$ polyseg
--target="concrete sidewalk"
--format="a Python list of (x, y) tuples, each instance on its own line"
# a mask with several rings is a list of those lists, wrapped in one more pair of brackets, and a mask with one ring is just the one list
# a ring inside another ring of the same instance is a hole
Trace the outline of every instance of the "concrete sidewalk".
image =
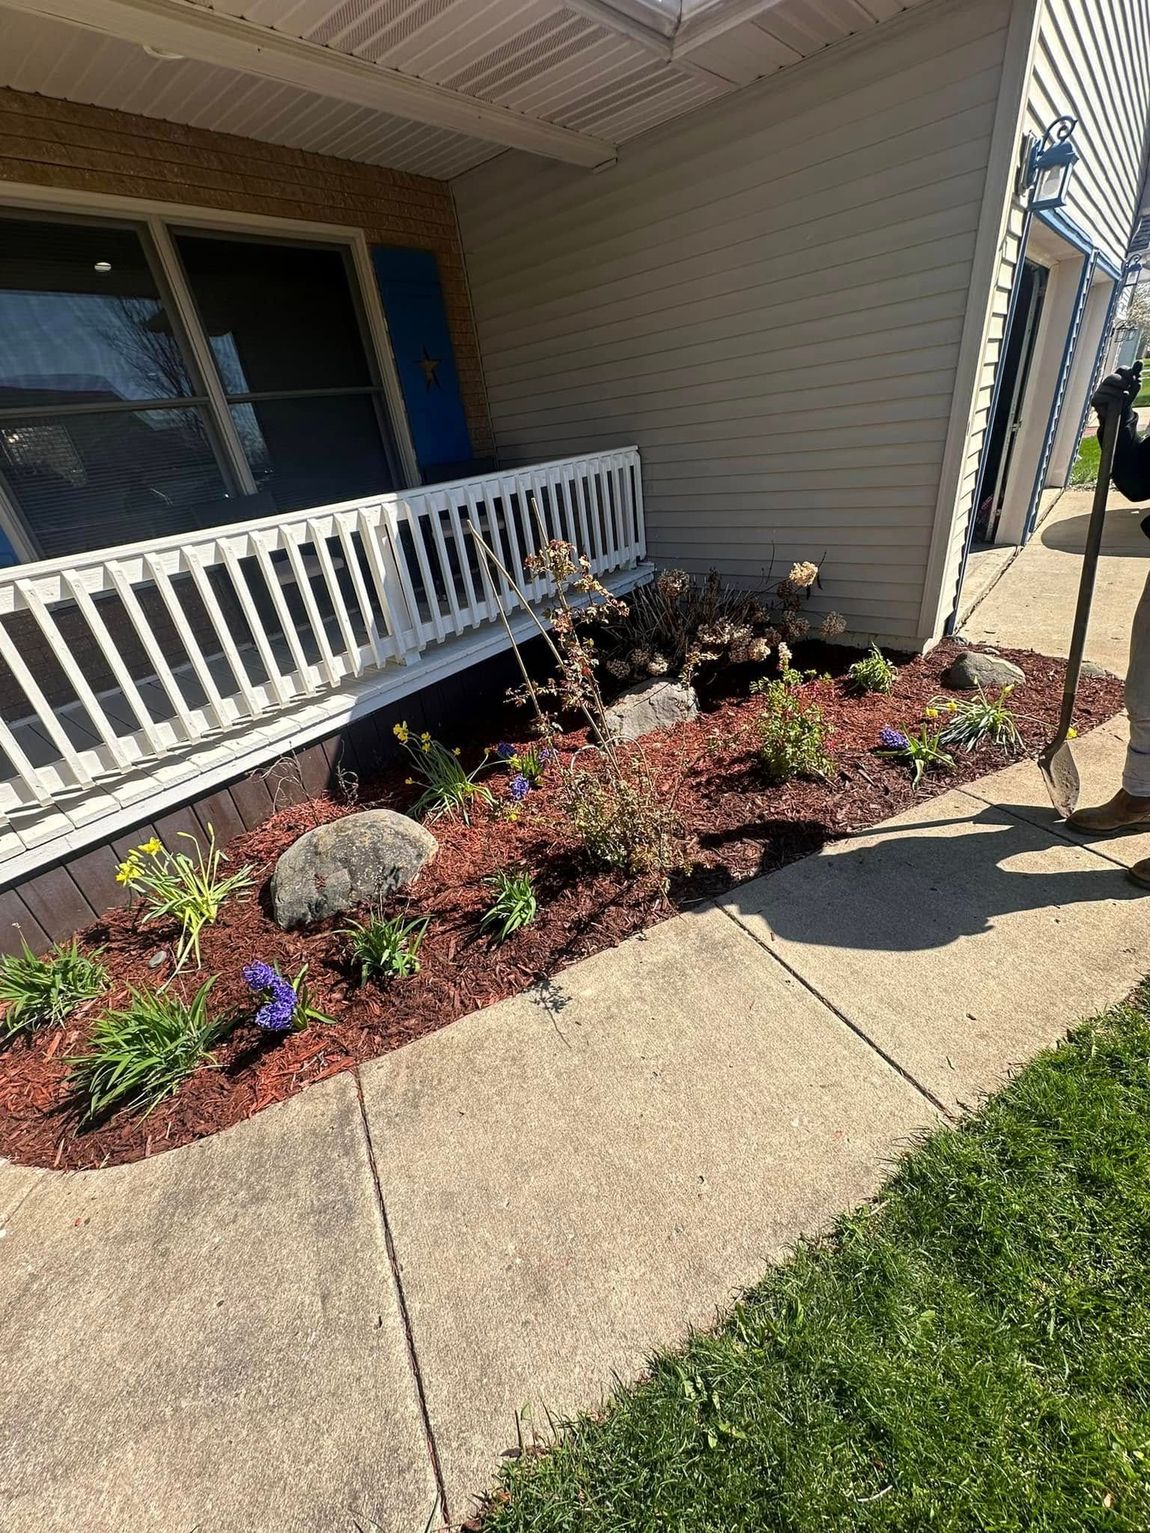
[[(1150, 852), (1150, 835), (1087, 847), (1054, 825), (1033, 766), (1026, 762), (942, 797), (560, 973), (546, 988), (492, 1007), (205, 1142), (130, 1167), (70, 1175), (0, 1167), (0, 1295), (4, 1364), (0, 1427), (0, 1527), (7, 1533), (350, 1533), (355, 1528), (420, 1533), (437, 1507), (462, 1521), (516, 1439), (517, 1419), (593, 1406), (656, 1348), (703, 1324), (795, 1242), (874, 1190), (910, 1136), (964, 1107), (1079, 1018), (1120, 998), (1150, 966), (1150, 901), (1125, 881), (1121, 863)], [(1078, 744), (1088, 797), (1107, 791), (1123, 753), (1120, 727), (1106, 726)]]
[[(974, 644), (1029, 648), (1047, 655), (1065, 655), (1068, 651), (1093, 490), (1069, 490), (1062, 494), (1024, 549), (992, 548), (972, 554), (963, 590), (961, 633)], [(1085, 657), (1124, 677), (1126, 671), (1131, 621), (1150, 568), (1150, 542), (1140, 529), (1148, 508), (1133, 506), (1116, 492), (1112, 492), (1107, 512)]]

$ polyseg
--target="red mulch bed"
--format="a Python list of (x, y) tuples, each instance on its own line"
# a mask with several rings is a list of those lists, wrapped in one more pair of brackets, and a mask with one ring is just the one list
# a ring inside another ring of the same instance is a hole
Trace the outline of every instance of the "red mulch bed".
[[(82, 1051), (96, 1002), (60, 1027), (15, 1041), (0, 1057), (0, 1154), (25, 1165), (87, 1169), (131, 1161), (207, 1136), (307, 1087), (513, 994), (695, 902), (812, 852), (840, 834), (864, 828), (1004, 764), (1002, 755), (987, 747), (958, 755), (955, 772), (930, 774), (916, 795), (904, 767), (874, 754), (882, 726), (914, 726), (941, 688), (940, 675), (959, 648), (947, 642), (928, 656), (902, 664), (893, 695), (849, 696), (839, 681), (809, 683), (804, 692), (821, 704), (835, 727), (831, 748), (839, 771), (831, 783), (799, 781), (768, 788), (756, 766), (754, 721), (761, 705), (746, 695), (745, 677), (731, 679), (728, 696), (711, 696), (699, 720), (643, 742), (647, 756), (698, 844), (697, 866), (671, 887), (586, 869), (563, 822), (554, 792), (546, 786), (529, 797), (517, 822), (481, 811), (471, 827), (446, 819), (434, 824), (440, 854), (393, 909), (432, 916), (418, 976), (382, 987), (355, 985), (334, 920), (305, 934), (281, 932), (267, 914), (266, 881), (279, 854), (304, 830), (353, 810), (324, 798), (282, 809), (265, 825), (234, 840), (227, 850), (232, 867), (248, 861), (256, 865), (260, 892), (235, 899), (202, 938), (204, 973), (178, 976), (172, 988), (190, 994), (206, 974), (216, 973), (214, 1008), (253, 1010), (241, 965), (262, 958), (290, 977), (307, 963), (313, 1003), (334, 1020), (286, 1036), (266, 1035), (245, 1019), (217, 1053), (216, 1068), (200, 1070), (173, 1098), (142, 1119), (124, 1110), (98, 1125), (81, 1129), (68, 1085), (68, 1056)], [(130, 987), (153, 988), (167, 975), (172, 936), (157, 924), (141, 929), (131, 911), (114, 911), (84, 935), (88, 944), (104, 946), (116, 1004)], [(498, 948), (477, 936), (477, 920), (485, 904), (484, 875), (511, 863), (530, 865), (539, 894), (538, 920)], [(1061, 699), (1063, 663), (1024, 652), (1002, 651), (1024, 667), (1028, 680), (1016, 695), (1020, 727), (1033, 755), (1051, 734)], [(1083, 678), (1077, 724), (1084, 731), (1121, 709), (1121, 685), (1112, 679)], [(400, 768), (360, 787), (359, 804), (406, 809), (413, 795)], [(508, 713), (491, 732), (526, 739), (522, 716)], [(840, 674), (852, 656), (827, 649), (814, 662)], [(574, 750), (584, 738), (572, 733), (562, 744)], [(488, 780), (498, 790), (503, 774), (494, 771)]]

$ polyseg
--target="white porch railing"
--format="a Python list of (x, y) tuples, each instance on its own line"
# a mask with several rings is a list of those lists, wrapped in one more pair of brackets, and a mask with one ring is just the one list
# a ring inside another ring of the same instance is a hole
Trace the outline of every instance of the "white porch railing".
[[(113, 793), (115, 780), (193, 752), (202, 742), (223, 741), (343, 691), (499, 620), (489, 578), (465, 523), (473, 522), (533, 603), (547, 593), (523, 566), (540, 539), (532, 501), (548, 537), (567, 539), (586, 552), (600, 577), (636, 566), (645, 553), (638, 452), (626, 449), (136, 544), (0, 571), (0, 816), (15, 824), (85, 795)], [(518, 606), (513, 589), (499, 576), (503, 606)]]

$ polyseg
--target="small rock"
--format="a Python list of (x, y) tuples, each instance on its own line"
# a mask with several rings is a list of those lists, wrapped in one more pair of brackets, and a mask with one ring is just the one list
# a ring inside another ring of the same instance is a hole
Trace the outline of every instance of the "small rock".
[(985, 690), (990, 691), (1010, 685), (1018, 686), (1025, 682), (1025, 675), (1021, 668), (1000, 656), (971, 650), (958, 657), (943, 674), (942, 681), (946, 687), (961, 690), (973, 690), (981, 686)]
[(629, 688), (606, 711), (607, 726), (612, 738), (620, 742), (631, 741), (657, 730), (668, 728), (698, 716), (698, 703), (693, 689), (679, 681), (658, 677)]
[(166, 962), (168, 955), (167, 950), (161, 949), (154, 953), (148, 961), (148, 965), (149, 969), (155, 970), (159, 968)]
[(1080, 675), (1085, 678), (1105, 680), (1116, 680), (1120, 679), (1113, 672), (1096, 662), (1085, 660), (1081, 663)]
[(428, 829), (411, 818), (387, 809), (362, 811), (307, 831), (280, 856), (272, 877), (270, 890), (275, 921), (284, 929), (306, 925), (374, 901), (411, 883), (438, 851), (438, 843)]

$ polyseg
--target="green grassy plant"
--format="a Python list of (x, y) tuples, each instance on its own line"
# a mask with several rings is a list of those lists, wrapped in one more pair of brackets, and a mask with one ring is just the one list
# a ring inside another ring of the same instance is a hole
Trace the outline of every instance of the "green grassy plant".
[(487, 755), (473, 772), (467, 773), (462, 766), (458, 751), (449, 750), (426, 732), (414, 737), (406, 723), (398, 723), (393, 728), (393, 733), (408, 755), (414, 775), (406, 780), (413, 785), (422, 782), (425, 787), (410, 810), (415, 818), (430, 820), (457, 813), (464, 823), (470, 823), (471, 808), (476, 803), (491, 805), (494, 798), (489, 788), (477, 780), (480, 772), (488, 765)]
[(897, 675), (897, 670), (881, 652), (877, 645), (872, 645), (868, 654), (851, 665), (847, 672), (849, 683), (855, 691), (862, 693), (877, 693), (888, 694), (892, 691)]
[(919, 786), (926, 771), (954, 769), (954, 758), (943, 748), (941, 732), (929, 730), (924, 724), (917, 733), (889, 728), (881, 730), (880, 739), (883, 748), (878, 751), (879, 755), (906, 763), (911, 770), (914, 788)]
[(358, 969), (361, 982), (409, 977), (418, 972), (421, 966), (419, 951), (429, 923), (428, 918), (412, 919), (374, 917), (366, 921), (354, 923), (339, 933), (346, 939), (349, 956)]
[(87, 1122), (124, 1106), (145, 1115), (173, 1093), (201, 1066), (212, 1063), (212, 1049), (230, 1031), (230, 1020), (215, 1018), (208, 1008), (214, 978), (203, 983), (189, 1003), (169, 994), (131, 991), (127, 1006), (106, 1011), (93, 1025), (87, 1053), (72, 1060), (72, 1084), (85, 1103), (83, 1118)]
[(793, 777), (828, 778), (833, 770), (833, 762), (826, 747), (832, 729), (816, 703), (804, 703), (797, 694), (797, 689), (784, 679), (755, 682), (751, 690), (763, 698), (765, 706), (757, 722), (760, 737), (759, 756), (766, 776), (772, 782), (781, 782)]
[(980, 686), (975, 697), (960, 701), (952, 699), (935, 699), (931, 712), (944, 713), (948, 717), (940, 736), (943, 744), (970, 751), (986, 741), (1010, 753), (1024, 748), (1015, 715), (1006, 703), (1014, 689), (1009, 684), (991, 698)]
[(1082, 1028), (1068, 1043), (1041, 1056), (962, 1125), (941, 1130), (911, 1152), (875, 1202), (843, 1217), (830, 1237), (805, 1244), (747, 1293), (717, 1328), (694, 1333), (681, 1350), (656, 1357), (643, 1384), (619, 1389), (609, 1405), (571, 1424), (551, 1453), (527, 1455), (504, 1470), (504, 1491), (483, 1522), (485, 1533), (1006, 1533), (1144, 1533), (1150, 1524), (1150, 1024), (1145, 996)]
[(526, 870), (500, 870), (483, 881), (495, 891), (495, 898), (482, 917), (480, 924), (481, 930), (488, 931), (496, 942), (505, 942), (510, 935), (531, 923), (537, 914), (537, 898), (530, 872)]
[(171, 918), (180, 926), (181, 937), (176, 949), (176, 971), (192, 956), (198, 969), (201, 963), (200, 936), (205, 926), (215, 923), (226, 900), (253, 885), (252, 867), (248, 864), (225, 876), (221, 870), (226, 858), (217, 846), (213, 827), (209, 824), (207, 849), (202, 848), (196, 836), (180, 831), (180, 838), (191, 843), (193, 851), (171, 852), (155, 837), (133, 849), (116, 873), (117, 880), (139, 896), (144, 911), (143, 924)]
[(76, 939), (65, 943), (57, 943), (42, 957), (35, 956), (25, 942), (21, 953), (0, 958), (0, 1044), (8, 1042), (19, 1033), (62, 1022), (77, 1006), (102, 994), (108, 985), (107, 971), (96, 953), (83, 953)]

